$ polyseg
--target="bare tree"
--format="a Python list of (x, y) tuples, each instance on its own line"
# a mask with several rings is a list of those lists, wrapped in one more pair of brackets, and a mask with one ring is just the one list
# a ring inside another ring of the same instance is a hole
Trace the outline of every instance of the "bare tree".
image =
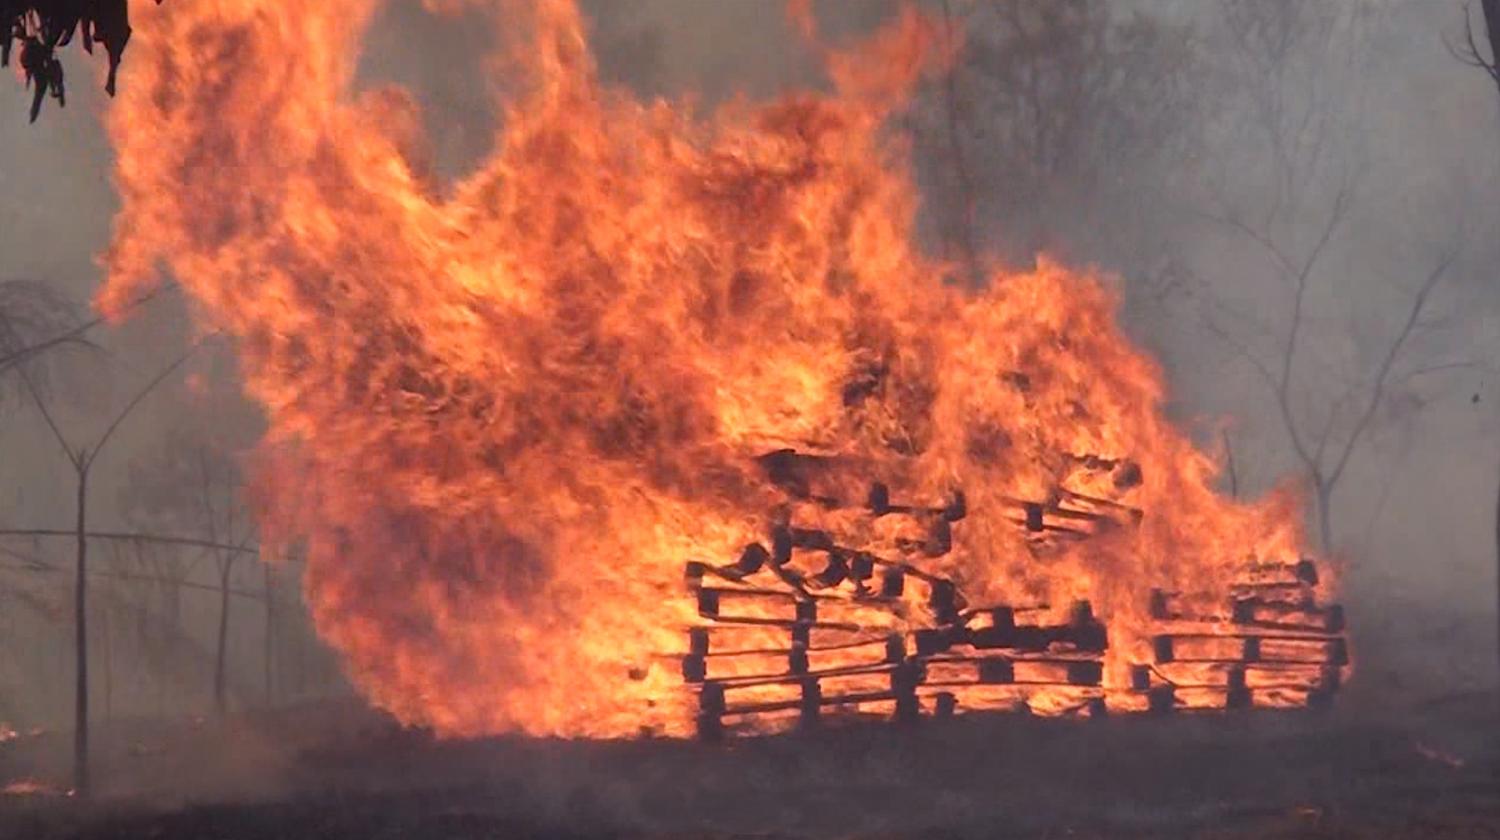
[[(1273, 368), (1248, 348), (1240, 348), (1275, 398), (1288, 439), (1313, 488), (1320, 545), (1325, 551), (1331, 550), (1334, 538), (1332, 503), (1334, 495), (1358, 446), (1365, 440), (1377, 413), (1385, 404), (1395, 368), (1427, 309), (1433, 292), (1448, 270), (1458, 250), (1455, 246), (1438, 259), (1412, 297), (1404, 320), (1391, 338), (1369, 381), (1346, 386), (1344, 392), (1332, 401), (1318, 428), (1308, 428), (1313, 425), (1293, 404), (1294, 364), (1298, 355), (1298, 336), (1304, 324), (1303, 304), (1306, 296), (1307, 272), (1299, 270), (1285, 342), (1280, 351), (1278, 365)], [(1234, 340), (1221, 332), (1226, 341)]]
[[(1449, 43), (1449, 50), (1462, 62), (1485, 72), (1493, 81), (1500, 93), (1500, 0), (1481, 0), (1481, 12), (1488, 44), (1488, 51), (1479, 46), (1474, 30), (1471, 8), (1467, 3), (1464, 7), (1464, 38), (1458, 45)], [(1497, 495), (1494, 525), (1497, 568), (1496, 608), (1497, 612), (1497, 655), (1500, 655), (1500, 490)]]
[[(15, 370), (32, 401), (75, 474), (75, 574), (73, 608), (75, 627), (75, 674), (74, 789), (79, 796), (87, 796), (91, 789), (89, 751), (88, 562), (87, 502), (90, 472), (98, 456), (106, 447), (123, 422), (152, 392), (184, 363), (192, 353), (190, 349), (147, 382), (108, 423), (92, 445), (74, 445), (63, 432), (26, 364), (17, 365)], [(8, 321), (0, 320), (0, 331), (10, 335), (15, 331)]]
[[(106, 321), (101, 315), (84, 321), (77, 318), (75, 305), (44, 284), (23, 280), (0, 281), (0, 312), (8, 324), (0, 334), (0, 377), (19, 365), (64, 347), (98, 349), (87, 337), (88, 333)], [(176, 284), (169, 284), (148, 292), (128, 303), (124, 310), (133, 310), (158, 298), (163, 293), (177, 290)], [(30, 372), (34, 379), (39, 377), (41, 370), (34, 367)]]
[(263, 658), (263, 677), (264, 703), (268, 709), (275, 704), (275, 669), (276, 665), (277, 611), (276, 587), (274, 571), (271, 563), (262, 563), (262, 574), (264, 615)]
[[(77, 305), (45, 284), (28, 280), (12, 279), (0, 282), (0, 385), (7, 386), (0, 396), (25, 396), (25, 384), (17, 377), (6, 377), (5, 373), (23, 362), (33, 360), (50, 351), (71, 347), (93, 347), (86, 339), (86, 332), (99, 321), (79, 322)], [(47, 372), (45, 366), (33, 366), (29, 371), (35, 384), (44, 386)]]
[[(149, 528), (179, 532), (197, 532), (204, 545), (216, 546), (207, 553), (214, 563), (218, 598), (212, 683), (215, 709), (222, 716), (228, 709), (229, 662), (232, 607), (238, 563), (255, 537), (255, 528), (241, 497), (242, 478), (230, 444), (181, 421), (161, 448), (132, 464), (128, 516)], [(271, 597), (268, 589), (256, 599)]]
[(1231, 498), (1238, 498), (1240, 494), (1238, 468), (1236, 463), (1232, 441), (1227, 429), (1221, 429), (1221, 436), (1229, 493)]
[[(1386, 337), (1369, 341), (1340, 375), (1322, 360), (1314, 328), (1316, 300), (1343, 278), (1332, 252), (1354, 213), (1361, 179), (1361, 76), (1366, 70), (1373, 15), (1369, 7), (1298, 0), (1269, 4), (1245, 0), (1223, 0), (1221, 33), (1227, 104), (1217, 130), (1240, 137), (1241, 158), (1223, 169), (1238, 169), (1258, 190), (1219, 183), (1200, 217), (1259, 257), (1271, 288), (1285, 295), (1279, 323), (1207, 296), (1203, 317), (1208, 329), (1249, 362), (1271, 397), (1290, 449), (1311, 487), (1320, 547), (1331, 551), (1335, 539), (1334, 498), (1353, 458), (1367, 440), (1398, 384), (1409, 385), (1419, 371), (1409, 364), (1415, 337), (1428, 326), (1434, 294), (1459, 252), (1461, 234), (1440, 250), (1418, 281), (1409, 286), (1403, 316)], [(1427, 373), (1460, 365), (1446, 361), (1418, 368)]]
[[(245, 525), (246, 515), (236, 516), (238, 492), (241, 482), (231, 460), (220, 458), (212, 464), (208, 449), (200, 447), (197, 452), (200, 475), (201, 502), (205, 526), (209, 540), (218, 541), (221, 526), (225, 542), (243, 544), (253, 538), (253, 529)], [(231, 599), (230, 594), (232, 576), (239, 553), (230, 551), (216, 552), (220, 592), (219, 617), (215, 651), (214, 692), (216, 710), (221, 717), (227, 712), (227, 673)], [(227, 499), (222, 515), (222, 526), (215, 505), (215, 496)], [(236, 538), (237, 529), (244, 532)]]
[[(258, 554), (257, 547), (210, 544), (201, 548), (162, 535), (89, 532), (88, 540), (105, 545), (109, 562), (103, 569), (91, 562), (89, 573), (91, 611), (109, 626), (94, 635), (94, 657), (103, 657), (104, 710), (107, 717), (115, 706), (111, 680), (115, 674), (127, 674), (138, 688), (143, 684), (154, 687), (158, 711), (164, 711), (168, 691), (215, 669), (218, 653), (214, 640), (202, 644), (182, 623), (181, 597), (184, 592), (203, 593), (218, 601), (226, 592), (217, 582), (207, 583), (192, 578), (201, 561), (229, 552), (247, 556)], [(50, 601), (47, 585), (69, 570), (46, 561), (43, 554), (0, 545), (0, 570), (6, 572), (4, 594), (45, 624), (64, 623), (68, 614)], [(265, 603), (265, 591), (232, 585), (226, 593), (237, 602)], [(35, 529), (0, 529), (0, 538), (24, 533), (34, 541), (49, 537), (72, 536), (70, 532)], [(40, 590), (26, 584), (42, 583)]]
[(1460, 42), (1447, 44), (1450, 52), (1462, 62), (1483, 71), (1490, 76), (1500, 91), (1500, 54), (1496, 50), (1500, 43), (1500, 0), (1481, 0), (1481, 15), (1485, 28), (1489, 47), (1487, 51), (1480, 47), (1474, 31), (1473, 16), (1469, 4), (1464, 6), (1464, 27), (1463, 38)]
[(1187, 118), (1194, 99), (1185, 93), (1198, 54), (1190, 28), (1161, 18), (1125, 12), (1106, 0), (1061, 0), (1041, 4), (1026, 0), (946, 0), (940, 5), (948, 41), (958, 46), (953, 65), (919, 110), (917, 140), (929, 147), (921, 159), (933, 162), (928, 173), (944, 238), (957, 245), (970, 271), (977, 270), (973, 252), (992, 252), (1023, 265), (1042, 250), (1081, 260), (1103, 260), (1130, 273), (1156, 272), (1166, 245), (1141, 223), (1143, 213), (1128, 211), (1158, 192), (1162, 177), (1185, 169), (1183, 151), (1192, 146), (1195, 121)]

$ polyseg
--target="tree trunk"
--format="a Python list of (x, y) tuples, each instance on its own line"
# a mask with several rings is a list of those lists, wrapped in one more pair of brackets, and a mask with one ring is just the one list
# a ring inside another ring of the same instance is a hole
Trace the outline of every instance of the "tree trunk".
[[(1481, 0), (1481, 7), (1486, 26), (1486, 32), (1490, 46), (1491, 64), (1495, 65), (1500, 64), (1500, 0)], [(1495, 75), (1494, 80), (1498, 88), (1500, 88), (1500, 75)]]
[(1224, 447), (1227, 475), (1229, 482), (1229, 490), (1231, 498), (1238, 498), (1239, 492), (1239, 481), (1232, 443), (1227, 430), (1222, 430), (1221, 435)]
[[(969, 285), (974, 288), (982, 286), (984, 279), (975, 243), (974, 228), (975, 201), (973, 183), (962, 144), (956, 74), (960, 63), (955, 59), (944, 75), (944, 97), (947, 122), (947, 137), (954, 178), (958, 189), (959, 216), (954, 231), (963, 259)], [(942, 7), (948, 49), (952, 51), (955, 38), (953, 30), (954, 24), (948, 0), (943, 0)]]
[(1331, 519), (1331, 501), (1333, 486), (1319, 479), (1316, 484), (1317, 502), (1317, 514), (1319, 530), (1319, 542), (1321, 551), (1325, 556), (1331, 551), (1333, 542)]
[[(177, 576), (177, 571), (173, 569), (163, 591), (163, 610), (165, 618), (161, 627), (157, 628), (153, 643), (156, 647), (156, 652), (161, 674), (171, 673), (170, 666), (173, 654), (173, 642), (184, 635), (181, 614), (181, 581)], [(160, 677), (156, 680), (158, 713), (163, 715), (167, 714), (168, 680)]]
[(114, 690), (112, 660), (112, 629), (111, 608), (106, 595), (106, 602), (100, 616), (102, 623), (101, 641), (103, 658), (103, 714), (107, 725), (113, 718), (113, 694)]
[(270, 565), (262, 560), (265, 602), (264, 669), (264, 681), (265, 703), (268, 708), (274, 706), (273, 683), (274, 655), (275, 651), (275, 610), (273, 577)]
[(88, 468), (86, 463), (77, 468), (76, 528), (76, 574), (74, 592), (75, 622), (75, 675), (74, 786), (77, 797), (87, 797), (90, 791), (89, 742), (88, 653), (87, 634), (87, 560), (86, 505)]
[[(1495, 71), (1495, 67), (1500, 67), (1500, 0), (1482, 0), (1481, 6), (1490, 48), (1490, 65), (1491, 76), (1500, 90), (1500, 74)], [(1497, 664), (1500, 664), (1500, 498), (1497, 498), (1496, 527), (1497, 551), (1496, 563), (1497, 583)]]
[(306, 694), (307, 674), (307, 632), (299, 620), (294, 626), (293, 645), (293, 682), (292, 697), (300, 698)]
[(225, 557), (221, 570), (220, 608), (217, 640), (214, 685), (215, 706), (218, 714), (222, 717), (227, 709), (226, 676), (227, 643), (230, 601), (229, 583), (234, 561), (233, 556)]

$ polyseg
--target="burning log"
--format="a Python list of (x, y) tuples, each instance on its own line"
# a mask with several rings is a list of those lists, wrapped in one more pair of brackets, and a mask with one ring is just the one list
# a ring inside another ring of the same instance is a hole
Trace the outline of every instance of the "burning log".
[(1006, 606), (990, 610), (992, 626), (967, 631), (966, 641), (975, 647), (988, 649), (1005, 648), (1027, 651), (1045, 651), (1057, 645), (1082, 652), (1103, 653), (1108, 647), (1107, 632), (1103, 624), (1096, 619), (1088, 602), (1080, 602), (1074, 606), (1070, 623), (1062, 625), (1017, 625), (1014, 620), (1014, 610)]
[(824, 569), (808, 580), (809, 585), (819, 589), (830, 589), (838, 586), (842, 583), (851, 579), (851, 571), (849, 562), (845, 553), (833, 551), (828, 553), (827, 563)]
[(775, 679), (780, 675), (802, 675), (840, 672), (841, 668), (887, 665), (899, 660), (890, 659), (884, 643), (877, 638), (849, 643), (814, 647), (794, 639), (787, 648), (754, 649), (711, 653), (690, 652), (681, 658), (685, 683), (700, 683), (710, 679), (724, 682), (747, 677)]
[(1309, 598), (1294, 603), (1253, 597), (1234, 599), (1231, 603), (1231, 614), (1233, 623), (1275, 629), (1298, 630), (1332, 633), (1342, 632), (1344, 628), (1344, 613), (1341, 605), (1320, 606)]
[(1295, 635), (1254, 635), (1239, 633), (1220, 634), (1204, 633), (1174, 633), (1153, 636), (1153, 653), (1157, 664), (1230, 662), (1300, 664), (1331, 662), (1335, 660), (1345, 660), (1337, 664), (1347, 664), (1347, 654), (1344, 638), (1335, 636)]
[(799, 710), (801, 722), (804, 726), (810, 726), (817, 723), (820, 713), (820, 708), (823, 701), (820, 685), (816, 679), (806, 679), (801, 683), (802, 695), (800, 699)]
[(1150, 667), (1146, 665), (1132, 665), (1129, 673), (1130, 687), (1133, 691), (1142, 692), (1146, 691), (1152, 686), (1152, 673)]
[(1252, 703), (1252, 696), (1247, 683), (1246, 672), (1243, 666), (1236, 666), (1229, 671), (1225, 701), (1225, 707), (1229, 709), (1237, 709), (1248, 708)]
[(827, 470), (833, 459), (800, 452), (792, 449), (784, 448), (767, 453), (757, 458), (769, 481), (795, 498), (811, 498), (813, 494), (811, 485), (815, 475)]
[(723, 566), (716, 566), (697, 561), (690, 561), (685, 565), (684, 580), (691, 589), (700, 586), (704, 577), (711, 574), (727, 581), (738, 582), (760, 570), (772, 561), (770, 554), (760, 543), (752, 543), (744, 548), (735, 563)]
[(1147, 689), (1148, 709), (1152, 714), (1165, 714), (1174, 711), (1176, 706), (1176, 692), (1175, 687), (1169, 684), (1156, 684)]
[(967, 501), (961, 489), (954, 491), (946, 503), (938, 507), (893, 504), (890, 500), (889, 489), (884, 483), (877, 482), (872, 484), (866, 501), (866, 507), (873, 516), (880, 517), (892, 514), (905, 514), (926, 517), (937, 517), (944, 521), (951, 523), (964, 519), (967, 514)]
[(958, 623), (960, 604), (956, 586), (950, 581), (944, 580), (932, 581), (929, 593), (928, 605), (939, 625), (952, 625)]
[(904, 638), (901, 634), (890, 634), (886, 640), (886, 662), (896, 663), (904, 660), (906, 656), (906, 648)]
[(925, 660), (928, 678), (926, 684), (948, 686), (977, 685), (1064, 686), (1100, 686), (1103, 675), (1102, 663), (1099, 659), (1055, 657), (971, 656), (961, 655), (935, 656)]
[(1007, 659), (987, 659), (979, 661), (978, 676), (978, 681), (987, 684), (1012, 684), (1016, 682), (1014, 663)]
[(883, 598), (898, 599), (904, 594), (905, 568), (896, 567), (888, 569), (882, 575), (880, 594)]
[(949, 650), (958, 640), (958, 632), (955, 628), (945, 627), (921, 629), (915, 632), (916, 652), (916, 657), (925, 657), (935, 655)]
[(722, 733), (722, 718), (726, 709), (724, 688), (719, 683), (705, 683), (699, 689), (699, 711), (697, 717), (697, 732), (700, 739), (708, 741), (718, 740)]
[[(1088, 600), (1074, 602), (1062, 623), (1017, 620), (1018, 613), (1049, 613), (1048, 607), (970, 606), (956, 582), (918, 566), (920, 558), (946, 555), (956, 549), (952, 526), (967, 516), (967, 501), (960, 491), (937, 506), (895, 504), (885, 483), (872, 483), (863, 510), (873, 519), (903, 514), (926, 530), (926, 538), (897, 537), (894, 558), (841, 543), (832, 531), (782, 521), (771, 529), (768, 544), (751, 543), (727, 566), (690, 562), (684, 574), (706, 626), (691, 628), (682, 667), (685, 682), (700, 686), (699, 732), (710, 739), (724, 733), (724, 720), (790, 721), (807, 728), (850, 713), (906, 721), (984, 710), (1030, 713), (1037, 702), (1049, 713), (1074, 713), (1100, 719), (1107, 714), (1109, 696), (1147, 713), (1322, 703), (1338, 688), (1347, 657), (1341, 608), (1316, 603), (1317, 569), (1310, 560), (1252, 565), (1232, 586), (1228, 612), (1194, 617), (1178, 606), (1179, 593), (1150, 589), (1147, 613), (1165, 628), (1149, 638), (1153, 662), (1130, 665), (1126, 686), (1106, 686), (1104, 656), (1109, 650), (1109, 629)], [(1010, 500), (1022, 514), (1014, 520), (1028, 534), (1087, 538), (1093, 530), (1139, 520), (1140, 511), (1110, 501), (1059, 489), (1048, 502)], [(786, 645), (715, 650), (713, 637), (734, 627), (785, 630)], [(778, 452), (764, 462), (778, 485), (798, 489), (822, 462)], [(813, 632), (850, 634), (846, 641), (813, 643)], [(847, 610), (850, 620), (829, 620), (829, 611)], [(809, 566), (806, 554), (822, 555), (822, 566)], [(927, 609), (911, 614), (907, 608), (919, 602)], [(709, 575), (725, 582), (708, 586)]]

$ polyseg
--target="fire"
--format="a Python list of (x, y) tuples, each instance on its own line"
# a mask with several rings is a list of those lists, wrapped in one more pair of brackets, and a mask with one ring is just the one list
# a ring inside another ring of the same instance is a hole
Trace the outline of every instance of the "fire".
[[(827, 495), (861, 503), (874, 480), (908, 503), (941, 501), (961, 489), (969, 512), (948, 553), (923, 560), (926, 571), (957, 581), (969, 603), (1040, 605), (1060, 616), (1081, 598), (1111, 627), (1106, 685), (1125, 686), (1130, 663), (1148, 660), (1151, 588), (1171, 591), (1190, 608), (1215, 611), (1247, 563), (1300, 557), (1297, 501), (1287, 492), (1251, 505), (1215, 493), (1215, 461), (1164, 418), (1162, 372), (1120, 332), (1110, 280), (1041, 258), (1032, 272), (995, 271), (982, 291), (944, 283), (951, 267), (916, 250), (913, 230), (918, 201), (901, 138), (888, 123), (941, 58), (933, 24), (910, 8), (861, 44), (823, 51), (833, 91), (730, 104), (704, 121), (673, 102), (643, 102), (598, 80), (580, 13), (571, 0), (500, 4), (494, 16), (522, 83), (504, 103), (492, 156), (455, 184), (440, 185), (425, 166), (416, 104), (402, 89), (355, 90), (351, 76), (376, 0), (199, 0), (162, 6), (140, 20), (128, 79), (109, 117), (121, 202), (100, 305), (110, 312), (155, 282), (163, 265), (192, 293), (202, 325), (236, 337), (247, 389), (269, 416), (258, 481), (266, 536), (305, 544), (313, 617), (367, 697), (405, 721), (455, 736), (505, 731), (584, 736), (690, 733), (699, 702), (684, 687), (680, 659), (699, 611), (682, 584), (686, 562), (728, 563), (790, 515), (870, 549), (900, 541), (898, 516), (868, 522), (767, 480), (763, 455), (786, 448), (828, 455)], [(1016, 500), (1056, 500), (1068, 494), (1107, 500), (1145, 515), (1087, 540), (1039, 546), (1013, 523)], [(807, 8), (792, 4), (807, 36), (817, 37)], [(853, 621), (876, 620), (852, 602)]]
[(12, 781), (0, 786), (0, 796), (13, 797), (61, 796), (74, 796), (72, 789), (64, 790), (38, 780), (26, 778)]

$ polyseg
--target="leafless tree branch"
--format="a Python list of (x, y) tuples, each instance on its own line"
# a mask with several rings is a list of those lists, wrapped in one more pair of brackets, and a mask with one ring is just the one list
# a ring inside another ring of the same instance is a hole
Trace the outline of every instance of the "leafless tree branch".
[[(1473, 29), (1470, 5), (1466, 3), (1464, 7), (1464, 30), (1462, 43), (1456, 44), (1451, 42), (1445, 34), (1443, 41), (1448, 52), (1457, 60), (1466, 65), (1483, 70), (1500, 86), (1500, 65), (1495, 58), (1486, 59), (1478, 45)], [(1490, 13), (1488, 7), (1484, 11)]]
[(1349, 433), (1337, 462), (1329, 474), (1329, 480), (1336, 482), (1346, 467), (1352, 453), (1362, 437), (1379, 407), (1388, 384), (1388, 378), (1396, 360), (1411, 334), (1426, 305), (1431, 294), (1446, 273), (1458, 253), (1459, 249), (1455, 244), (1435, 265), (1414, 297), (1405, 322), (1391, 343), (1377, 371), (1370, 397), (1363, 412)]

